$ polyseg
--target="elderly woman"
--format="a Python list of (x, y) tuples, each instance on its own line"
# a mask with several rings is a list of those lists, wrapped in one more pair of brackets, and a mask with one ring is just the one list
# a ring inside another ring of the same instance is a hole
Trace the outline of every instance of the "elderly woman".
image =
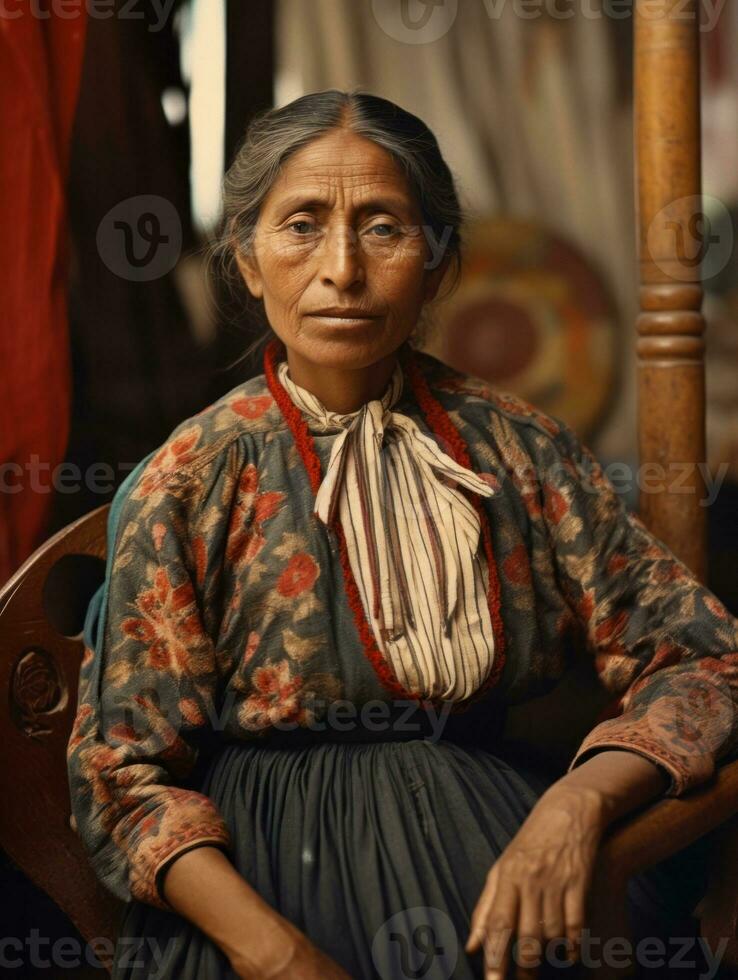
[[(88, 615), (79, 707), (68, 750), (72, 811), (98, 877), (127, 904), (116, 955), (115, 978), (321, 980), (420, 977), (528, 976), (551, 939), (567, 940), (575, 959), (597, 847), (610, 822), (661, 795), (680, 796), (707, 780), (736, 743), (738, 625), (721, 604), (623, 505), (590, 453), (563, 424), (412, 346), (427, 305), (459, 267), (460, 210), (454, 183), (433, 135), (420, 120), (388, 101), (364, 93), (325, 91), (263, 114), (253, 122), (225, 181), (225, 240), (249, 293), (261, 303), (271, 328), (261, 372), (185, 423), (124, 482), (111, 508), (108, 577)], [(552, 782), (505, 750), (505, 707), (551, 689), (580, 648), (589, 651), (617, 706), (585, 738), (564, 776)]]

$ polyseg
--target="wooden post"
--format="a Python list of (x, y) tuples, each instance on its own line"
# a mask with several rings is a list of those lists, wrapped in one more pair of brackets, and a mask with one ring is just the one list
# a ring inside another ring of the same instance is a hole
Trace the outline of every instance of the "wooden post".
[(635, 0), (635, 130), (641, 312), (637, 324), (640, 515), (650, 529), (703, 581), (706, 573), (706, 538), (705, 479), (699, 467), (705, 460), (704, 320), (702, 314), (701, 261), (704, 256), (705, 223), (701, 208), (699, 0)]

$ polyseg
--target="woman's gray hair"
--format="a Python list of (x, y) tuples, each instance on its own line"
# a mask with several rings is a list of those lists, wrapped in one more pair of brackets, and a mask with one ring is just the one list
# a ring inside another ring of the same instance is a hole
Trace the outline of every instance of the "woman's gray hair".
[[(241, 294), (240, 308), (248, 314), (258, 313), (261, 324), (267, 328), (243, 356), (274, 335), (264, 318), (262, 301), (254, 301), (245, 286), (236, 261), (236, 252), (247, 253), (251, 248), (261, 206), (277, 177), (284, 162), (294, 153), (329, 131), (342, 128), (366, 137), (389, 152), (400, 165), (421, 208), (425, 236), (432, 236), (433, 255), (449, 254), (452, 274), (447, 294), (455, 288), (461, 272), (462, 226), (464, 217), (452, 174), (442, 156), (435, 136), (421, 119), (388, 100), (359, 90), (343, 91), (332, 89), (305, 95), (281, 107), (266, 110), (253, 117), (223, 181), (221, 230), (208, 251), (208, 265), (211, 272), (227, 285), (233, 296)], [(430, 324), (425, 311), (412, 338), (416, 342), (425, 336)]]

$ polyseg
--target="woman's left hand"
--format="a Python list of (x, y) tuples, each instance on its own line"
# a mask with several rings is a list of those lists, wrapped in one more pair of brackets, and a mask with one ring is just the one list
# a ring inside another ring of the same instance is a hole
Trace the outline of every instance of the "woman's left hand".
[(501, 980), (507, 975), (513, 944), (518, 943), (515, 957), (518, 980), (536, 975), (550, 939), (566, 939), (568, 954), (573, 962), (578, 956), (587, 898), (598, 848), (606, 826), (601, 795), (595, 790), (553, 785), (539, 800), (488, 874), (485, 886), (474, 910), (466, 952), (473, 953), (482, 945), (485, 951), (485, 980)]

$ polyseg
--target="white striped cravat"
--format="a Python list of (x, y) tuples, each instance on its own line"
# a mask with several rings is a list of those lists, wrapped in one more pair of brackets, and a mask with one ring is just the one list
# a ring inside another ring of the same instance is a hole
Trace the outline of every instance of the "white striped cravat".
[(494, 638), (487, 600), (488, 568), (483, 549), (479, 548), (480, 524), (474, 507), (453, 484), (460, 484), (486, 497), (495, 492), (484, 480), (440, 450), (434, 439), (420, 430), (412, 418), (390, 410), (402, 393), (404, 377), (399, 360), (382, 398), (369, 401), (356, 411), (341, 414), (329, 411), (316, 396), (291, 380), (286, 359), (277, 368), (279, 380), (305, 416), (311, 432), (337, 432), (326, 471), (316, 497), (315, 514), (326, 524), (331, 524), (337, 507), (352, 568), (377, 644), (405, 688), (419, 696), (458, 700), (471, 696), (488, 675), (494, 656)]

